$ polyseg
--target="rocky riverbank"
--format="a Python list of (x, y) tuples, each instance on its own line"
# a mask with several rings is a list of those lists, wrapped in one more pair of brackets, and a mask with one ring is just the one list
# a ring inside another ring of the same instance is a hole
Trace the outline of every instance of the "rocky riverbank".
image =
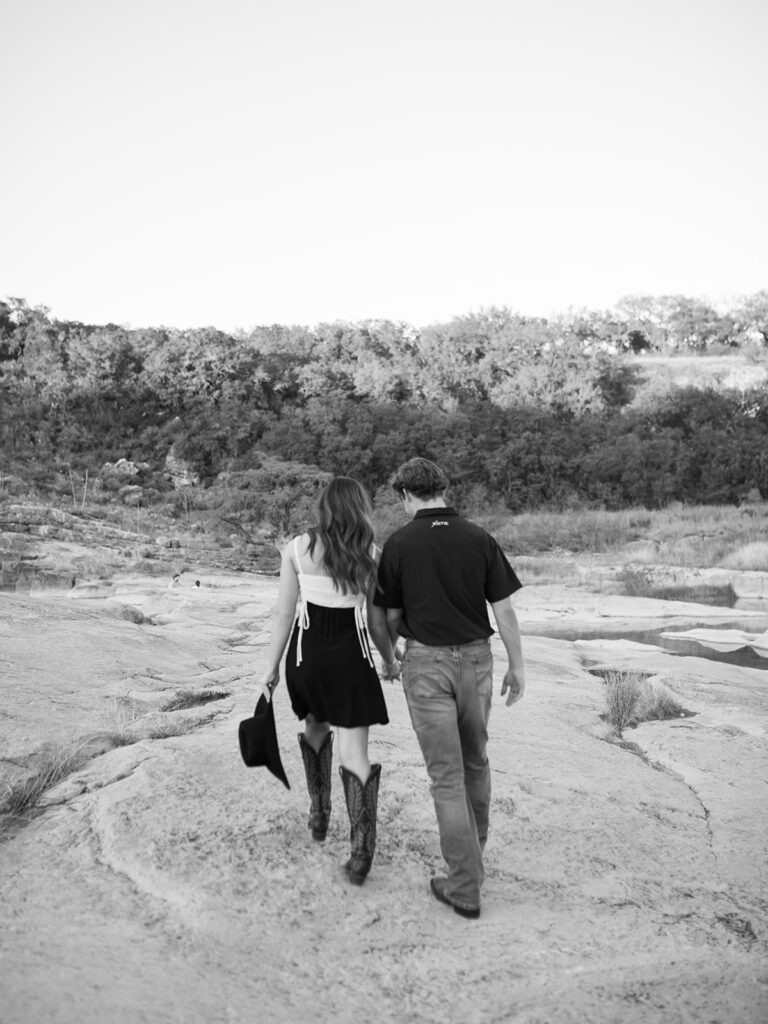
[[(363, 889), (351, 888), (341, 873), (348, 828), (340, 785), (335, 785), (332, 827), (325, 845), (313, 844), (306, 828), (306, 800), (294, 721), (283, 685), (275, 694), (277, 725), (290, 792), (263, 770), (244, 768), (237, 747), (237, 723), (253, 709), (253, 680), (266, 644), (277, 582), (271, 576), (189, 563), (177, 576), (170, 548), (162, 575), (133, 571), (131, 563), (65, 588), (0, 592), (0, 666), (4, 705), (0, 725), (5, 793), (34, 775), (53, 749), (90, 742), (87, 760), (44, 794), (36, 811), (7, 825), (0, 849), (0, 894), (4, 911), (0, 997), (4, 1024), (46, 1020), (53, 1024), (277, 1021), (498, 1022), (665, 1024), (722, 1021), (757, 1024), (768, 1017), (768, 864), (765, 823), (768, 808), (767, 673), (622, 639), (635, 628), (721, 626), (745, 619), (744, 611), (595, 593), (583, 585), (526, 584), (516, 604), (523, 631), (529, 689), (523, 701), (508, 709), (497, 696), (492, 715), (490, 752), (494, 793), (482, 918), (467, 923), (433, 900), (427, 882), (442, 864), (427, 781), (400, 688), (386, 684), (391, 725), (371, 730), (372, 756), (383, 764), (378, 849), (372, 874)], [(616, 741), (604, 720), (604, 670), (631, 669), (675, 693), (692, 716), (644, 724)], [(63, 565), (70, 540), (46, 540), (45, 559)], [(562, 639), (575, 633), (600, 633), (593, 639)]]

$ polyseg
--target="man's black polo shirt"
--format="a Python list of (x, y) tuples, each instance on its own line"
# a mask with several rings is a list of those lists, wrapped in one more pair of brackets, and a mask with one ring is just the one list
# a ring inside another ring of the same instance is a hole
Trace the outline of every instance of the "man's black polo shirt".
[(412, 521), (392, 534), (384, 544), (378, 574), (379, 588), (373, 602), (379, 607), (404, 609), (399, 631), (401, 635), (431, 646), (451, 646), (487, 638), (493, 634), (488, 615), (486, 602), (492, 603), (506, 598), (521, 588), (520, 582), (495, 539), (482, 528), (458, 515), (452, 507), (419, 509)]

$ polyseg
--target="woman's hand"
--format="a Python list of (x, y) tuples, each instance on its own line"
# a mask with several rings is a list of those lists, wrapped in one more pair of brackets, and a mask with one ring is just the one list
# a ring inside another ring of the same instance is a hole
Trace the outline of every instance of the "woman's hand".
[(267, 702), (271, 701), (272, 693), (278, 684), (279, 680), (279, 672), (265, 673), (257, 683), (257, 702), (262, 695), (266, 698)]
[(392, 681), (399, 680), (401, 677), (401, 665), (399, 660), (395, 657), (391, 662), (382, 661), (382, 676), (385, 680)]
[(382, 659), (382, 675), (385, 680), (393, 681), (401, 679), (402, 662), (404, 655), (404, 645), (398, 643), (393, 650), (393, 658), (391, 662)]

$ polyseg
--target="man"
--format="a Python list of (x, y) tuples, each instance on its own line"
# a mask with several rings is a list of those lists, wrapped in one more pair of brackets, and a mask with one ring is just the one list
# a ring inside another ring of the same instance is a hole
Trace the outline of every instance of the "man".
[(476, 919), (480, 914), (480, 890), (484, 877), (482, 856), (487, 837), (490, 800), (490, 771), (486, 753), (488, 720), (491, 707), (493, 666), (489, 639), (493, 632), (486, 607), (490, 602), (509, 663), (500, 689), (509, 706), (522, 697), (525, 684), (519, 628), (510, 598), (522, 585), (494, 538), (480, 527), (463, 518), (443, 499), (449, 480), (437, 464), (415, 457), (401, 466), (391, 483), (413, 520), (390, 536), (384, 546), (379, 567), (379, 590), (374, 599), (374, 613), (384, 617), (394, 641), (398, 635), (405, 638), (402, 679), (412, 721), (430, 778), (443, 856), (448, 866), (448, 877), (436, 876), (429, 882), (434, 896), (463, 916)]

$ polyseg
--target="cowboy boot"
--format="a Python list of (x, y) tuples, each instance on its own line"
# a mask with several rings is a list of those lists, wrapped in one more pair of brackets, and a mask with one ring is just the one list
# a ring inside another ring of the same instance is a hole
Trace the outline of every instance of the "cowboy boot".
[(311, 801), (308, 822), (314, 840), (323, 841), (326, 837), (331, 809), (331, 778), (333, 733), (329, 731), (317, 753), (307, 741), (303, 733), (298, 734), (299, 744), (304, 764), (308, 789)]
[(342, 766), (340, 770), (350, 822), (351, 857), (344, 866), (353, 884), (362, 885), (370, 869), (375, 849), (378, 794), (381, 764), (373, 764), (367, 781), (363, 784), (357, 776)]

